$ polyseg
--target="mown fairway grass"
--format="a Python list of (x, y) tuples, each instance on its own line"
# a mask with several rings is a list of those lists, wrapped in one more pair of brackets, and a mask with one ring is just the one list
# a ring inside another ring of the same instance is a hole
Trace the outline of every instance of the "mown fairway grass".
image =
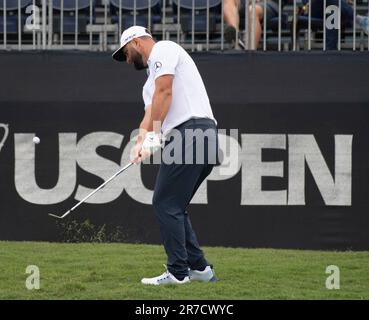
[[(0, 299), (369, 299), (369, 252), (332, 252), (289, 250), (230, 248), (216, 247), (203, 247), (207, 257), (214, 265), (217, 275), (220, 281), (216, 283), (192, 283), (180, 286), (168, 286), (162, 287), (144, 286), (139, 282), (142, 277), (155, 276), (164, 272), (165, 254), (162, 246), (139, 244), (72, 244), (25, 242), (0, 242)], [(27, 290), (25, 284), (26, 279), (29, 275), (25, 273), (27, 265), (38, 265), (40, 272), (41, 286), (39, 290)], [(328, 276), (325, 272), (328, 265), (337, 265), (340, 269), (340, 290), (326, 290), (325, 283)]]

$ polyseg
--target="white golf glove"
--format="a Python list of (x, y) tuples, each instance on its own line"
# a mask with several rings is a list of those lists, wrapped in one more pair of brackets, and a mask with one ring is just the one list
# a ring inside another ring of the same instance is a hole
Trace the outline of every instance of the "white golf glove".
[(153, 131), (146, 133), (144, 141), (142, 145), (142, 149), (151, 153), (152, 154), (156, 152), (158, 150), (162, 148), (162, 146), (161, 135)]

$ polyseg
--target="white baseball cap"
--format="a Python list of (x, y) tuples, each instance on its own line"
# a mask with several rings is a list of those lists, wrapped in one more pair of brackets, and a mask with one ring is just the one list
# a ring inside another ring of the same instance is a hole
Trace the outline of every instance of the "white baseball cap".
[(123, 53), (123, 49), (125, 45), (131, 41), (132, 39), (137, 38), (144, 36), (148, 36), (152, 38), (152, 36), (148, 30), (147, 28), (140, 26), (132, 26), (124, 31), (121, 36), (120, 43), (120, 48), (115, 51), (112, 56), (114, 60), (121, 61), (125, 61), (126, 57)]

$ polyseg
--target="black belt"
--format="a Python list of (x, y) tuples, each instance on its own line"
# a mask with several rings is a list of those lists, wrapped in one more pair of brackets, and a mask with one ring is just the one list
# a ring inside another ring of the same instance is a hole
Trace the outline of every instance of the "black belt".
[(175, 127), (177, 129), (188, 126), (193, 125), (208, 125), (212, 127), (216, 127), (215, 121), (211, 119), (207, 118), (192, 118), (188, 120)]

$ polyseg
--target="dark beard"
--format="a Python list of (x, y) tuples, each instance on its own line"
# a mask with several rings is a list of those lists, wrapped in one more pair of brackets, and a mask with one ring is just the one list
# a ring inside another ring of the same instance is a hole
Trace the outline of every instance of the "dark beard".
[(136, 70), (142, 70), (147, 68), (148, 67), (147, 64), (145, 65), (142, 58), (142, 54), (141, 56), (137, 51), (135, 51), (134, 56), (133, 55), (132, 60), (134, 64)]

